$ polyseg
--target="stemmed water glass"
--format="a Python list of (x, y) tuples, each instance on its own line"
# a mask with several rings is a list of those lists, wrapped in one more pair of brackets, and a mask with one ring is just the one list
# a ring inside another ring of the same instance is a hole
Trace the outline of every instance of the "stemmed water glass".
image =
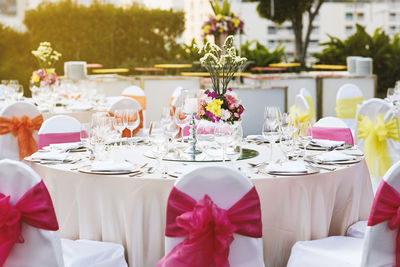
[(216, 123), (214, 132), (215, 140), (218, 144), (222, 146), (223, 152), (223, 161), (225, 164), (227, 145), (233, 141), (233, 135), (232, 126), (228, 123), (221, 121), (220, 121)]
[(181, 130), (180, 135), (181, 133), (181, 143), (183, 143), (183, 131), (185, 127), (189, 125), (190, 121), (190, 116), (185, 113), (183, 107), (177, 107), (175, 111), (174, 116), (175, 123), (179, 126)]
[(215, 147), (216, 149), (215, 140), (215, 135), (214, 137), (215, 129), (215, 124), (209, 121), (204, 120), (200, 120), (198, 124), (197, 123), (196, 136), (197, 144), (200, 149), (203, 153), (209, 157), (213, 158), (215, 155)]
[(232, 141), (228, 146), (227, 154), (231, 162), (233, 167), (234, 167), (235, 163), (240, 157), (242, 153), (242, 148), (243, 130), (241, 124), (232, 126)]
[(300, 123), (298, 124), (299, 132), (299, 140), (301, 143), (304, 149), (304, 159), (306, 156), (307, 146), (311, 143), (312, 139), (312, 128), (311, 123), (307, 122), (303, 122), (305, 123)]
[(130, 132), (131, 139), (133, 142), (133, 131), (139, 127), (140, 123), (140, 117), (139, 110), (137, 109), (128, 109), (127, 108), (125, 117), (126, 115), (127, 124), (127, 128)]
[[(123, 131), (127, 128), (128, 124), (128, 117), (127, 113), (125, 109), (118, 109), (114, 111), (114, 117), (116, 118), (120, 118), (122, 123), (124, 127), (123, 128), (121, 132), (121, 139), (123, 139)], [(126, 140), (127, 142), (127, 138), (126, 136)]]
[(168, 138), (166, 134), (165, 127), (160, 121), (152, 121), (149, 126), (149, 138), (152, 145), (152, 153), (155, 158), (156, 156), (157, 163), (157, 167), (155, 168), (160, 168), (162, 172), (162, 177), (166, 178), (166, 171), (163, 167), (161, 163), (163, 158), (168, 154)]
[(119, 146), (121, 146), (122, 135), (123, 129), (124, 131), (125, 127), (124, 123), (123, 118), (115, 116), (114, 117), (112, 121), (113, 123), (113, 127), (117, 133), (118, 134)]
[(280, 128), (282, 121), (282, 116), (280, 111), (279, 108), (275, 107), (271, 107), (267, 106), (266, 108), (265, 106), (264, 117), (264, 122), (262, 128), (262, 134), (263, 138), (269, 142), (270, 146), (270, 161), (272, 161), (273, 149), (273, 144), (280, 139)]

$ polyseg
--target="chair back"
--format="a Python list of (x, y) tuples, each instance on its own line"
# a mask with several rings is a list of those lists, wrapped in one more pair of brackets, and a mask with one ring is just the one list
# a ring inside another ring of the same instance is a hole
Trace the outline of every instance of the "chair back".
[[(10, 119), (14, 116), (20, 118), (24, 116), (28, 116), (29, 118), (33, 119), (42, 114), (40, 112), (34, 105), (24, 102), (16, 102), (7, 106), (0, 112), (0, 116), (5, 118)], [(19, 159), (19, 151), (18, 138), (11, 133), (0, 135), (0, 159), (7, 158), (17, 160)], [(32, 136), (36, 142), (37, 139), (37, 131), (34, 131)]]
[[(12, 267), (18, 267), (22, 266), (26, 267), (49, 266), (61, 267), (64, 266), (60, 239), (58, 231), (52, 231), (37, 228), (27, 223), (22, 220), (21, 225), (21, 233), (24, 243), (15, 243), (3, 266)], [(6, 196), (10, 196), (10, 204), (13, 206), (24, 196), (27, 191), (42, 181), (37, 173), (33, 171), (30, 167), (23, 163), (7, 159), (0, 161), (0, 193)], [(34, 203), (40, 205), (43, 203)]]
[[(375, 151), (375, 149), (371, 148), (371, 142), (366, 142), (367, 139), (362, 137), (366, 130), (372, 133), (372, 128), (377, 126), (377, 121), (383, 119), (385, 124), (392, 122), (392, 129), (398, 133), (399, 129), (398, 121), (395, 110), (393, 106), (387, 102), (381, 99), (374, 98), (363, 102), (358, 111), (357, 116), (357, 122), (355, 130), (356, 143), (365, 154), (368, 164), (368, 150), (372, 150)], [(383, 160), (389, 164), (397, 162), (400, 158), (400, 144), (398, 140), (389, 136), (385, 141), (387, 146), (388, 154), (390, 158)], [(365, 121), (367, 117), (372, 123), (371, 127), (362, 126), (363, 122), (362, 123), (363, 117)], [(376, 163), (377, 170), (379, 167), (379, 162), (377, 159)], [(379, 154), (378, 158), (383, 159), (382, 155)], [(376, 174), (372, 173), (370, 174), (373, 176)], [(371, 167), (369, 164), (370, 171), (371, 173)], [(379, 176), (383, 176), (382, 172)], [(379, 132), (379, 129), (374, 130)]]
[(312, 117), (314, 121), (316, 118), (315, 107), (311, 93), (305, 88), (301, 88), (300, 91), (300, 95), (302, 95), (306, 100), (308, 104), (311, 111)]
[[(398, 226), (394, 229), (389, 228), (389, 223), (392, 218), (399, 216), (398, 209), (400, 206), (400, 162), (398, 162), (392, 166), (384, 176), (376, 193), (372, 207), (364, 239), (364, 244), (362, 256), (362, 262), (361, 266), (369, 267), (382, 266), (396, 266), (396, 251), (399, 251), (400, 247), (397, 246), (398, 242)], [(376, 218), (383, 215), (383, 216), (387, 216), (388, 220), (381, 220), (377, 221)], [(388, 207), (384, 207), (385, 212), (382, 212), (382, 203)], [(387, 190), (389, 185), (391, 188)]]
[(146, 96), (144, 90), (137, 86), (129, 86), (122, 91), (121, 96), (133, 98), (134, 99), (140, 104), (141, 108), (141, 109), (145, 110), (146, 108)]
[(354, 143), (353, 136), (351, 130), (346, 123), (339, 119), (335, 117), (326, 117), (322, 118), (313, 125), (312, 130), (312, 134), (313, 138), (318, 139), (323, 139), (337, 141), (343, 141), (349, 144), (353, 145)]
[[(137, 134), (139, 130), (145, 126), (143, 110), (139, 102), (132, 98), (125, 97), (121, 97), (121, 98), (114, 102), (110, 107), (108, 111), (112, 116), (115, 112), (115, 110), (122, 109), (135, 109), (139, 110), (139, 114), (140, 122), (139, 126), (132, 132), (133, 136)], [(127, 131), (123, 130), (126, 132), (122, 134), (125, 137), (130, 137), (130, 133), (129, 134), (127, 133), (131, 131), (125, 130)]]
[[(184, 175), (175, 183), (175, 188), (186, 194), (196, 201), (200, 200), (207, 194), (218, 207), (225, 210), (229, 209), (246, 195), (253, 188), (253, 184), (241, 173), (231, 168), (218, 166), (211, 166), (207, 167), (202, 167)], [(233, 233), (234, 239), (230, 246), (228, 259), (231, 266), (264, 266), (263, 257), (262, 238), (256, 238)], [(187, 237), (166, 237), (165, 242), (166, 255), (176, 246), (182, 242)], [(167, 217), (170, 216), (168, 208), (167, 210)], [(171, 202), (171, 195), (168, 201)], [(261, 216), (258, 221), (261, 223)]]
[(363, 102), (364, 98), (363, 94), (359, 87), (353, 84), (343, 84), (339, 89), (336, 96), (336, 105), (335, 109), (338, 118), (342, 119), (351, 129), (355, 128), (356, 121), (355, 120), (357, 109), (357, 105)]
[(183, 104), (182, 102), (183, 100), (181, 96), (182, 96), (183, 87), (179, 86), (173, 91), (173, 92), (170, 99), (170, 103), (169, 106), (174, 109), (175, 112), (176, 107), (177, 107)]
[(81, 80), (86, 79), (87, 75), (87, 69), (86, 62), (84, 61), (68, 61), (64, 63), (64, 74), (68, 79), (75, 80)]
[(75, 118), (70, 116), (64, 115), (56, 115), (44, 121), (38, 133), (38, 150), (45, 146), (52, 144), (60, 143), (79, 142), (80, 140), (81, 123)]

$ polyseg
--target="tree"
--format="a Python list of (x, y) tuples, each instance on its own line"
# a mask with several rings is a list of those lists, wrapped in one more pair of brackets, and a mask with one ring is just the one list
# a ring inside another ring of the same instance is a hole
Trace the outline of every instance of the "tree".
[[(295, 37), (295, 57), (304, 67), (307, 50), (310, 39), (311, 32), (313, 27), (312, 24), (322, 5), (327, 0), (249, 0), (252, 2), (259, 2), (257, 10), (260, 16), (268, 19), (280, 24), (286, 21), (290, 21), (291, 22)], [(305, 35), (303, 35), (303, 20), (305, 12), (308, 16), (308, 23)]]

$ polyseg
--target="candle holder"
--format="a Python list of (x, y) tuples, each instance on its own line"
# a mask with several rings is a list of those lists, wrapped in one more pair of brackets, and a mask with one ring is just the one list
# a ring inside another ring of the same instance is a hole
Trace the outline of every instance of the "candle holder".
[(195, 122), (195, 113), (190, 113), (190, 131), (189, 129), (190, 135), (189, 144), (190, 144), (189, 148), (187, 148), (184, 152), (188, 154), (192, 154), (194, 155), (202, 153), (198, 148), (197, 150), (197, 144)]

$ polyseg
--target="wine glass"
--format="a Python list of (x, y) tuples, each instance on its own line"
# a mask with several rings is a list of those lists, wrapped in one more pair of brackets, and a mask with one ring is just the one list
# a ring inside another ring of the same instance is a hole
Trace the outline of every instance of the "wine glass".
[(225, 163), (227, 145), (233, 141), (233, 135), (232, 128), (230, 124), (222, 121), (220, 121), (216, 123), (214, 132), (215, 140), (218, 144), (222, 146), (223, 152), (223, 162)]
[(115, 129), (118, 134), (119, 146), (121, 146), (122, 134), (122, 133), (125, 128), (125, 127), (124, 123), (123, 118), (115, 116), (114, 117), (112, 121), (113, 123), (113, 128)]
[(130, 132), (130, 134), (132, 142), (133, 142), (133, 131), (139, 127), (140, 123), (140, 117), (139, 110), (137, 109), (127, 109), (126, 112), (127, 124), (127, 128)]
[(124, 131), (127, 127), (128, 123), (128, 118), (127, 113), (125, 109), (118, 109), (114, 111), (114, 117), (119, 118), (120, 118), (124, 127), (122, 130), (121, 138), (123, 139), (124, 137)]
[(232, 141), (233, 142), (228, 145), (227, 154), (231, 162), (233, 167), (234, 167), (235, 163), (240, 157), (242, 153), (242, 147), (243, 131), (242, 127), (240, 124), (235, 127), (232, 128)]
[(152, 153), (155, 158), (156, 156), (157, 163), (157, 167), (155, 168), (160, 168), (162, 172), (162, 177), (165, 178), (166, 176), (166, 171), (163, 167), (161, 163), (162, 159), (168, 154), (168, 137), (167, 137), (164, 125), (159, 121), (152, 121), (149, 126), (149, 138), (152, 145)]
[(165, 124), (167, 124), (171, 122), (174, 115), (174, 112), (172, 108), (170, 107), (163, 107), (162, 109), (161, 122)]
[(215, 124), (209, 121), (203, 120), (199, 120), (201, 121), (197, 124), (196, 135), (197, 144), (200, 149), (203, 153), (209, 157), (214, 158), (215, 154), (215, 135), (214, 137), (215, 129)]
[(270, 146), (270, 161), (272, 161), (273, 148), (273, 144), (280, 139), (279, 122), (279, 118), (277, 117), (273, 118), (269, 118), (267, 117), (264, 121), (262, 128), (262, 134), (263, 138), (269, 142)]
[(174, 115), (174, 119), (176, 124), (180, 127), (181, 131), (181, 143), (183, 143), (183, 129), (190, 124), (190, 116), (185, 113), (183, 109), (183, 107), (177, 107), (175, 112)]
[(299, 140), (301, 143), (304, 149), (304, 159), (306, 156), (307, 146), (311, 143), (312, 139), (312, 128), (311, 123), (307, 122), (303, 122), (305, 123), (299, 123)]

